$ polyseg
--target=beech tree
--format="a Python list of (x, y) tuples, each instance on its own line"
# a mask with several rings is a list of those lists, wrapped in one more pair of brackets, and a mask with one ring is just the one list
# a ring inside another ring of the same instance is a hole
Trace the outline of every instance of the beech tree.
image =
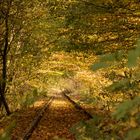
[[(45, 41), (45, 40), (42, 39), (45, 37), (40, 38), (40, 27), (41, 29), (40, 20), (43, 18), (45, 11), (42, 6), (40, 6), (41, 2), (37, 1), (31, 1), (25, 0), (27, 1), (21, 0), (23, 1), (13, 0), (2, 0), (0, 3), (0, 29), (1, 27), (0, 34), (1, 38), (0, 39), (0, 108), (3, 104), (8, 116), (10, 114), (9, 103), (7, 103), (6, 98), (6, 94), (7, 92), (11, 92), (11, 86), (14, 85), (21, 85), (19, 84), (25, 81), (21, 78), (22, 80), (17, 80), (20, 79), (19, 77), (25, 76), (28, 80), (29, 75), (31, 75), (31, 70), (34, 66), (39, 64), (41, 59), (41, 53), (43, 53), (43, 45)], [(42, 32), (41, 32), (42, 35), (44, 33)], [(13, 93), (16, 94), (18, 93)]]

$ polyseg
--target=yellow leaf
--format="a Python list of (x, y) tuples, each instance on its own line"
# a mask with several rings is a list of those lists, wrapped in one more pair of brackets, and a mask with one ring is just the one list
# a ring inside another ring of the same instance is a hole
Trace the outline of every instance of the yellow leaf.
[(131, 117), (130, 120), (130, 126), (132, 127), (136, 127), (137, 125), (137, 124), (134, 117)]

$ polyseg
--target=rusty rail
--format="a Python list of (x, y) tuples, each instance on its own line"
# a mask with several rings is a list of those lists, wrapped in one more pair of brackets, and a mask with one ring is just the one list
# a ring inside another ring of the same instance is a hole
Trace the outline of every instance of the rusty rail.
[(68, 93), (70, 93), (70, 91), (66, 91), (68, 90), (64, 91), (66, 90), (62, 91), (62, 95), (70, 102), (74, 105), (74, 107), (84, 114), (89, 118), (87, 119), (92, 119), (94, 117), (92, 115), (83, 108), (69, 97), (67, 94)]
[(48, 101), (43, 107), (35, 118), (30, 125), (28, 129), (20, 140), (28, 140), (31, 136), (33, 132), (37, 126), (39, 122), (44, 114), (46, 110), (47, 108), (48, 110), (48, 108), (53, 100), (54, 100), (54, 97), (51, 97)]
[[(33, 132), (39, 123), (41, 119), (45, 112), (48, 108), (54, 99), (54, 97), (51, 97), (48, 101), (43, 107), (35, 118), (30, 125), (28, 129), (24, 134), (22, 138), (19, 140), (28, 140), (31, 136)], [(93, 116), (78, 104), (70, 98), (67, 94), (71, 92), (72, 91), (65, 90), (61, 92), (62, 96), (68, 100), (71, 104), (73, 104), (76, 109), (80, 111), (78, 112), (80, 112), (87, 116), (87, 119), (92, 119), (93, 117)]]

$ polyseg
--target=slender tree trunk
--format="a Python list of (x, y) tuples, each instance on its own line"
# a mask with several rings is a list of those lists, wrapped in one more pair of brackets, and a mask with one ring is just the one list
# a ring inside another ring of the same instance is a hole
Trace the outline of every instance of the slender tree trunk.
[(6, 101), (6, 99), (4, 95), (4, 94), (1, 93), (1, 99), (0, 97), (2, 104), (3, 102), (4, 107), (6, 111), (7, 115), (10, 115), (11, 113), (8, 105)]
[(0, 109), (2, 105), (2, 103), (1, 93), (1, 89), (0, 91)]
[[(2, 76), (1, 92), (1, 100), (5, 108), (7, 115), (10, 115), (10, 110), (6, 101), (5, 94), (6, 85), (7, 79), (7, 54), (4, 50), (3, 59), (3, 63)], [(7, 43), (5, 44), (5, 48), (6, 46), (5, 50), (6, 50), (6, 47), (7, 49), (6, 45)]]
[[(2, 62), (3, 60), (2, 65), (2, 78), (0, 90), (0, 94), (1, 98), (0, 96), (1, 101), (3, 104), (5, 108), (7, 115), (10, 115), (10, 110), (7, 102), (5, 97), (5, 93), (7, 81), (7, 57), (8, 49), (9, 33), (9, 27), (8, 23), (9, 17), (9, 12), (11, 3), (8, 4), (7, 2), (7, 11), (5, 15), (5, 41), (4, 48), (2, 56)], [(10, 2), (12, 2), (11, 0)]]

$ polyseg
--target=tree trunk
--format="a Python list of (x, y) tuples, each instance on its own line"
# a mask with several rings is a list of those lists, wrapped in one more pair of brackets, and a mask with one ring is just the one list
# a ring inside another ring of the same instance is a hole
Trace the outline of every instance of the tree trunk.
[(0, 90), (0, 109), (2, 105), (2, 103), (1, 92)]
[[(7, 115), (10, 115), (11, 114), (8, 104), (7, 104), (5, 96), (1, 93), (1, 97), (0, 100), (1, 98), (1, 103), (3, 103), (4, 106), (6, 111)], [(3, 104), (1, 104), (1, 105), (2, 105)]]
[(9, 2), (11, 3), (7, 3), (7, 11), (5, 15), (5, 33), (4, 48), (2, 56), (2, 62), (3, 60), (2, 65), (2, 79), (0, 87), (0, 94), (1, 98), (0, 96), (1, 101), (3, 104), (6, 111), (7, 115), (10, 115), (10, 110), (7, 102), (5, 97), (5, 93), (7, 81), (7, 56), (9, 44), (8, 45), (9, 39), (9, 24), (8, 26), (9, 14), (10, 6), (12, 1)]

